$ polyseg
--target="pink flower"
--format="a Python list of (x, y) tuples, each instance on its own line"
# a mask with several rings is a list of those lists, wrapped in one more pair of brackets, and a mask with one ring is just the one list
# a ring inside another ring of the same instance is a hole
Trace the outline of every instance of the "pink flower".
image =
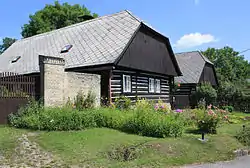
[(224, 116), (225, 119), (228, 119), (228, 116)]
[(184, 111), (180, 109), (177, 109), (176, 112), (178, 113), (182, 113)]
[(215, 114), (213, 110), (209, 110), (208, 113), (208, 115), (214, 115)]

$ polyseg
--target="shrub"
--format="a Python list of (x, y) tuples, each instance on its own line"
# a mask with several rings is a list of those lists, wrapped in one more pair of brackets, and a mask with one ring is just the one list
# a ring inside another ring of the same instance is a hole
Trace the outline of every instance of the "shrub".
[(100, 108), (102, 109), (97, 109), (92, 112), (92, 113), (95, 117), (95, 121), (98, 127), (104, 127), (116, 129), (121, 130), (126, 120), (132, 113), (127, 112), (118, 110), (116, 109), (104, 108)]
[(95, 96), (90, 90), (87, 95), (83, 95), (85, 94), (83, 92), (79, 92), (76, 97), (74, 101), (75, 108), (79, 110), (82, 110), (88, 108), (93, 108), (95, 105)]
[(151, 110), (151, 111), (143, 109), (137, 109), (134, 111), (134, 115), (130, 116), (127, 120), (123, 127), (123, 131), (133, 133), (145, 136), (156, 137), (162, 137), (160, 138), (167, 137), (177, 137), (182, 135), (184, 127), (184, 123), (180, 116), (178, 114), (172, 113), (165, 115), (167, 114), (163, 114), (155, 113), (155, 112)]
[(161, 100), (160, 100), (155, 104), (154, 108), (157, 112), (164, 113), (169, 113), (171, 110), (171, 106), (169, 104), (165, 103)]
[(231, 113), (234, 111), (234, 107), (232, 106), (222, 106), (221, 108), (224, 110), (226, 110)]
[(96, 125), (94, 116), (86, 111), (81, 111), (75, 110), (71, 108), (61, 107), (63, 108), (44, 108), (41, 106), (37, 107), (37, 103), (31, 103), (30, 105), (23, 108), (16, 114), (11, 114), (10, 117), (10, 125), (14, 126), (18, 128), (22, 128), (38, 130), (58, 131), (75, 130), (79, 130), (91, 127), (95, 127)]
[[(176, 112), (170, 112), (166, 114), (160, 113), (155, 112), (153, 106), (150, 106), (148, 101), (143, 100), (136, 104), (135, 109), (125, 110), (121, 110), (109, 108), (89, 109), (84, 108), (82, 111), (67, 106), (60, 108), (59, 107), (53, 108), (44, 108), (38, 103), (32, 101), (30, 105), (23, 108), (16, 114), (12, 114), (10, 117), (10, 124), (18, 128), (22, 128), (38, 130), (59, 131), (78, 130), (82, 130), (87, 128), (96, 127), (105, 127), (145, 136), (158, 137), (162, 138), (165, 137), (177, 137), (182, 135), (184, 127), (184, 120), (181, 114)], [(146, 105), (144, 108), (140, 108), (143, 104)]]
[(128, 98), (124, 96), (122, 96), (120, 97), (115, 99), (115, 103), (114, 104), (115, 108), (121, 109), (122, 110), (126, 110), (130, 108), (131, 106), (131, 100)]
[(239, 141), (240, 142), (245, 145), (248, 146), (250, 146), (250, 125), (248, 126), (244, 129), (242, 131), (238, 132), (236, 137)]
[(212, 110), (211, 105), (207, 107), (209, 108), (205, 110), (198, 110), (200, 109), (195, 110), (195, 114), (196, 122), (198, 128), (200, 132), (215, 134), (217, 133), (217, 129), (219, 125), (220, 122), (224, 120), (228, 122), (228, 117), (226, 113), (226, 111), (217, 109)]
[(201, 85), (197, 87), (197, 90), (194, 94), (193, 92), (192, 98), (193, 100), (191, 101), (194, 101), (198, 102), (204, 99), (206, 103), (206, 105), (212, 104), (216, 101), (217, 95), (217, 93), (215, 89), (208, 83), (202, 83)]

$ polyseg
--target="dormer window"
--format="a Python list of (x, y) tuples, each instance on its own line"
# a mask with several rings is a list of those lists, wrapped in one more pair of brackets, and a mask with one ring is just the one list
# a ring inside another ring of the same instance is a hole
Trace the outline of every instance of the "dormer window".
[(74, 46), (72, 45), (66, 45), (61, 51), (61, 53), (65, 53), (70, 51), (69, 50)]
[(18, 61), (21, 57), (22, 56), (18, 56), (14, 58), (11, 62), (12, 63), (14, 63)]

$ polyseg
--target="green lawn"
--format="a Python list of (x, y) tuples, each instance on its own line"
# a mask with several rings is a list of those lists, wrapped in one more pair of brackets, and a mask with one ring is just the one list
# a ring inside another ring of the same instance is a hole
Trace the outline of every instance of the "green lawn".
[[(198, 139), (199, 135), (186, 134), (181, 138), (171, 138), (161, 139), (137, 136), (138, 135), (130, 135), (113, 130), (104, 128), (89, 129), (85, 131), (73, 132), (43, 132), (36, 140), (42, 147), (51, 152), (64, 159), (65, 162), (69, 164), (91, 165), (91, 167), (99, 167), (103, 166), (108, 167), (139, 167), (143, 166), (150, 167), (158, 167), (173, 166), (196, 163), (207, 162), (211, 162), (219, 160), (225, 160), (233, 158), (232, 151), (239, 148), (242, 148), (242, 145), (238, 143), (236, 139), (229, 135), (224, 134), (211, 136), (208, 136), (209, 141), (206, 143), (201, 143)], [(115, 153), (112, 155), (120, 155), (123, 151), (121, 146), (135, 146), (138, 145), (137, 149), (134, 153), (138, 157), (134, 160), (125, 162), (121, 160), (112, 159), (108, 154), (116, 149), (120, 149), (119, 153)]]
[[(218, 129), (218, 135), (205, 135), (208, 140), (207, 144), (199, 141), (200, 135), (185, 133), (183, 137), (179, 138), (167, 138), (163, 139), (144, 137), (136, 135), (128, 134), (114, 130), (105, 128), (98, 128), (81, 131), (63, 132), (39, 132), (39, 135), (30, 137), (29, 139), (36, 142), (44, 149), (59, 157), (68, 165), (79, 165), (81, 168), (87, 165), (91, 167), (163, 167), (168, 167), (189, 164), (207, 162), (212, 162), (220, 160), (227, 160), (233, 158), (233, 151), (240, 148), (245, 148), (234, 137), (239, 130), (242, 129), (243, 122), (236, 124), (225, 124)], [(2, 126), (0, 129), (0, 153), (9, 156), (13, 153), (16, 145), (16, 139), (22, 134), (30, 131), (24, 130), (20, 130)], [(250, 115), (240, 114), (234, 114), (234, 116), (250, 116)], [(131, 158), (131, 161), (124, 161), (124, 158)]]
[(23, 133), (25, 132), (25, 131), (3, 126), (0, 126), (0, 153), (7, 157), (11, 155), (13, 153), (16, 143), (17, 138)]

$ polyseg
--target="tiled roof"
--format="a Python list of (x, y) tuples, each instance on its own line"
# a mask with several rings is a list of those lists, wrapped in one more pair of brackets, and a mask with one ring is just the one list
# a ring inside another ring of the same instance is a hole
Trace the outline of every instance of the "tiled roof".
[[(142, 22), (127, 11), (123, 11), (118, 13), (101, 17), (80, 23), (56, 30), (20, 40), (16, 42), (0, 56), (0, 71), (16, 72), (22, 74), (39, 72), (38, 56), (41, 55), (59, 57), (64, 58), (66, 63), (66, 68), (70, 68), (113, 63), (119, 56)], [(67, 44), (72, 44), (73, 48), (67, 53), (59, 53)], [(22, 57), (15, 63), (10, 63), (17, 55)]]
[(175, 54), (176, 58), (180, 68), (183, 75), (175, 78), (175, 81), (181, 83), (198, 83), (204, 67), (205, 65), (205, 63), (214, 64), (206, 58), (201, 52), (197, 51), (192, 51), (194, 52), (187, 52), (179, 53)]

